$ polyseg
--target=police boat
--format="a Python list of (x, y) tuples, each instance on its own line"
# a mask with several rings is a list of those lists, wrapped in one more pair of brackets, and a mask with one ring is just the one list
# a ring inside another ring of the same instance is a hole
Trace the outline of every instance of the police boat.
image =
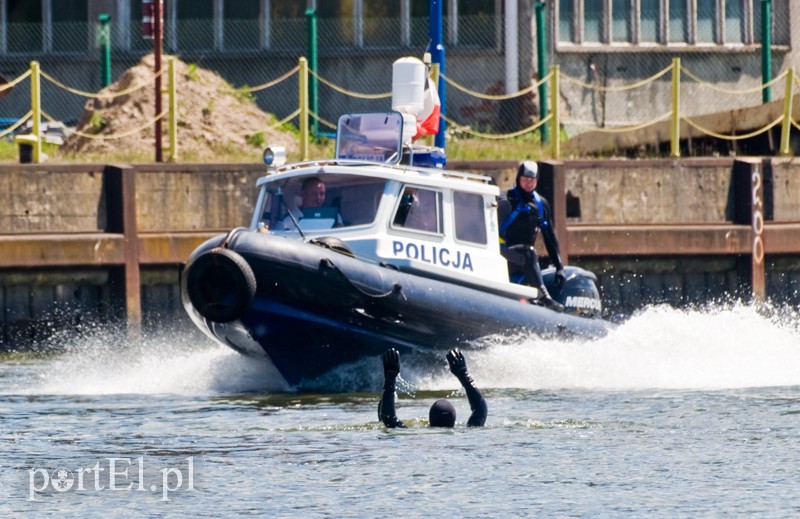
[(418, 147), (410, 142), (416, 132), (415, 117), (396, 111), (383, 113), (349, 114), (338, 119), (335, 158), (286, 164), (284, 150), (270, 147), (263, 153), (268, 173), (257, 181), (259, 194), (249, 227), (240, 227), (206, 241), (193, 252), (184, 267), (181, 282), (182, 302), (192, 321), (211, 338), (243, 354), (267, 359), (290, 386), (312, 379), (336, 367), (368, 357), (377, 357), (390, 346), (406, 353), (419, 352), (439, 355), (454, 347), (468, 348), (482, 338), (497, 334), (528, 333), (543, 337), (597, 338), (613, 326), (601, 318), (602, 308), (595, 275), (580, 268), (566, 267), (567, 280), (560, 290), (554, 286), (554, 269), (543, 271), (551, 295), (565, 307), (562, 312), (537, 304), (538, 289), (510, 282), (508, 267), (499, 247), (497, 202), (500, 192), (490, 177), (444, 169), (445, 157), (440, 149)]

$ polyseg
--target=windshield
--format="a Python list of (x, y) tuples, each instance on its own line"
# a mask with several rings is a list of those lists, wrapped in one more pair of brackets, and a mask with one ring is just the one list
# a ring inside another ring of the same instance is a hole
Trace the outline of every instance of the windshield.
[(401, 138), (403, 131), (403, 116), (398, 112), (382, 113), (350, 114), (341, 116), (338, 123), (337, 136), (336, 157), (344, 159), (363, 160), (382, 163), (397, 163), (401, 157)]
[(386, 184), (386, 180), (356, 175), (333, 175), (327, 174), (322, 176), (310, 175), (291, 178), (266, 184), (267, 195), (264, 200), (261, 222), (264, 228), (276, 231), (290, 231), (294, 230), (311, 231), (371, 224), (374, 220)]

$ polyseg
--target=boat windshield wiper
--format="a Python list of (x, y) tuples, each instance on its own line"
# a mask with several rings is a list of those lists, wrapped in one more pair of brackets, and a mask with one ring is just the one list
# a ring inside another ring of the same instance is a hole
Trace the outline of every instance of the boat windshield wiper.
[(302, 230), (299, 225), (298, 221), (291, 211), (287, 203), (286, 202), (282, 192), (277, 194), (280, 197), (281, 201), (293, 223), (298, 231), (302, 239), (305, 240), (306, 238)]

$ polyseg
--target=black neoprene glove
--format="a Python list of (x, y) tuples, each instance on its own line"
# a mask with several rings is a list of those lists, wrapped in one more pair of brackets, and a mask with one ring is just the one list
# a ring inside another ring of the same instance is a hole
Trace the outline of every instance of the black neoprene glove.
[(446, 357), (449, 364), (450, 370), (459, 380), (468, 376), (466, 361), (461, 351), (457, 349), (453, 349), (448, 352)]
[(382, 356), (384, 372), (384, 376), (386, 380), (394, 381), (398, 375), (400, 370), (399, 352), (396, 349), (392, 348), (385, 351)]

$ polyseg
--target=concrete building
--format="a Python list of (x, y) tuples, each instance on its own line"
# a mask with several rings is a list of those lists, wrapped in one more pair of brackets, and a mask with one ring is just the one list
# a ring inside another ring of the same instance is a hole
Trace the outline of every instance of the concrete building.
[[(800, 4), (786, 0), (550, 0), (546, 1), (547, 65), (558, 64), (562, 73), (576, 80), (560, 82), (562, 121), (570, 134), (585, 128), (610, 127), (641, 123), (670, 109), (670, 75), (636, 89), (618, 90), (621, 86), (651, 77), (680, 57), (684, 67), (698, 79), (726, 89), (757, 89), (745, 95), (722, 95), (700, 81), (683, 79), (682, 112), (691, 115), (761, 103), (761, 15), (764, 2), (772, 6), (772, 76), (799, 62), (795, 48), (800, 36)], [(164, 51), (199, 66), (217, 71), (234, 86), (263, 84), (295, 66), (299, 57), (307, 55), (306, 10), (313, 7), (318, 14), (319, 74), (333, 84), (358, 93), (384, 93), (391, 90), (390, 63), (401, 55), (422, 55), (428, 45), (429, 0), (164, 0)], [(98, 14), (111, 14), (113, 79), (152, 49), (152, 42), (141, 37), (142, 2), (138, 0), (0, 0), (0, 75), (10, 80), (26, 71), (31, 60), (38, 60), (45, 72), (79, 90), (96, 91), (102, 86), (96, 30)], [(529, 85), (539, 72), (536, 67), (534, 0), (442, 0), (447, 77), (470, 90), (491, 94), (511, 93)], [(446, 113), (457, 122), (491, 132), (524, 128), (539, 119), (537, 92), (511, 101), (490, 101), (448, 87)], [(319, 113), (330, 122), (346, 111), (386, 110), (389, 104), (386, 99), (360, 99), (320, 85)], [(43, 109), (56, 119), (77, 120), (86, 100), (44, 82)], [(288, 81), (255, 96), (260, 107), (283, 118), (297, 107), (297, 81)], [(13, 119), (28, 113), (29, 91), (22, 85), (0, 100), (0, 117)], [(770, 94), (775, 98), (783, 97), (783, 85), (775, 85)]]
[[(800, 57), (796, 49), (800, 36), (800, 4), (785, 0), (560, 0), (548, 3), (549, 28), (554, 36), (549, 41), (549, 51), (564, 73), (596, 88), (589, 89), (579, 84), (562, 81), (561, 96), (566, 113), (565, 124), (570, 121), (576, 126), (612, 127), (642, 122), (669, 111), (671, 104), (671, 74), (666, 75), (641, 88), (620, 91), (620, 87), (651, 77), (670, 65), (674, 57), (680, 58), (683, 69), (681, 91), (681, 113), (689, 116), (757, 105), (763, 101), (760, 86), (762, 79), (762, 9), (766, 3), (771, 7), (772, 78), (788, 68), (800, 66)], [(784, 84), (780, 82), (771, 88), (771, 99), (784, 97)], [(734, 94), (734, 90), (748, 92)]]

